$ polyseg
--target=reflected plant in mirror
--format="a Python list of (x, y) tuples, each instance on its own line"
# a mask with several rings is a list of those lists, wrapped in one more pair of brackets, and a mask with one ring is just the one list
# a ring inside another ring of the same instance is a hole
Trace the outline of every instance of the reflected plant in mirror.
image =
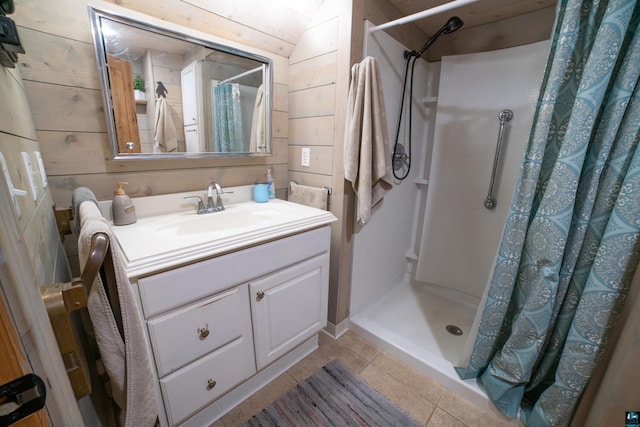
[(114, 159), (255, 156), (271, 154), (272, 64), (270, 59), (194, 35), (191, 31), (159, 26), (154, 18), (144, 21), (88, 6), (104, 98), (107, 123)]

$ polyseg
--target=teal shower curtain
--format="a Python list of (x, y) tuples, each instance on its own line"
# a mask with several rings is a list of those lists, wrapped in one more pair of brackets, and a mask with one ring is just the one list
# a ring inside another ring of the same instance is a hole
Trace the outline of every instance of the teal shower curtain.
[(244, 139), (241, 106), (241, 101), (239, 84), (235, 83), (224, 83), (214, 87), (215, 132), (215, 148), (216, 152), (248, 152)]
[(477, 378), (498, 409), (507, 416), (515, 417), (521, 407), (521, 419), (528, 426), (563, 426), (569, 423), (576, 405), (605, 347), (611, 330), (619, 315), (639, 260), (640, 208), (640, 153), (637, 149), (640, 132), (640, 96), (638, 84), (640, 72), (640, 5), (630, 0), (590, 1), (560, 0), (549, 57), (536, 113), (520, 174), (491, 277), (476, 339), (468, 367), (456, 369), (462, 378)]

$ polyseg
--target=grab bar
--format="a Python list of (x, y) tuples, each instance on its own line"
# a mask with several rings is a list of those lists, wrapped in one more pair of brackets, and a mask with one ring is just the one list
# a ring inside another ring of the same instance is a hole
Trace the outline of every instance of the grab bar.
[(495, 208), (497, 204), (494, 194), (496, 175), (501, 153), (504, 135), (505, 124), (513, 118), (513, 111), (506, 109), (500, 112), (498, 116), (500, 123), (495, 154), (489, 188), (488, 194), (484, 202), (484, 207), (489, 210), (491, 210)]

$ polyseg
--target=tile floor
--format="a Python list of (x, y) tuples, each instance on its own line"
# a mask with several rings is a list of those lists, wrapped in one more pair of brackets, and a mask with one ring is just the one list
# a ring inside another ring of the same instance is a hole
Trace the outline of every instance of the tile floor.
[(450, 391), (440, 384), (379, 349), (369, 342), (351, 332), (346, 332), (337, 341), (321, 332), (319, 348), (216, 422), (213, 427), (233, 427), (241, 425), (254, 414), (270, 404), (274, 400), (314, 373), (328, 362), (337, 358), (353, 371), (359, 374), (370, 386), (383, 394), (392, 402), (404, 410), (425, 426), (432, 427), (497, 427), (508, 426), (502, 420), (496, 419)]

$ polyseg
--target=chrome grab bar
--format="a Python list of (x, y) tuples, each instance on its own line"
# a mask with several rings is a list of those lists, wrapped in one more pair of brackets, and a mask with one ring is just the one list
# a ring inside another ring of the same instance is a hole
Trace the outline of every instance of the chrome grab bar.
[(513, 111), (506, 109), (500, 112), (498, 116), (500, 122), (498, 135), (496, 148), (493, 165), (488, 194), (484, 202), (484, 208), (491, 210), (495, 208), (497, 204), (494, 194), (496, 175), (501, 153), (504, 136), (504, 132), (505, 124), (513, 118)]

